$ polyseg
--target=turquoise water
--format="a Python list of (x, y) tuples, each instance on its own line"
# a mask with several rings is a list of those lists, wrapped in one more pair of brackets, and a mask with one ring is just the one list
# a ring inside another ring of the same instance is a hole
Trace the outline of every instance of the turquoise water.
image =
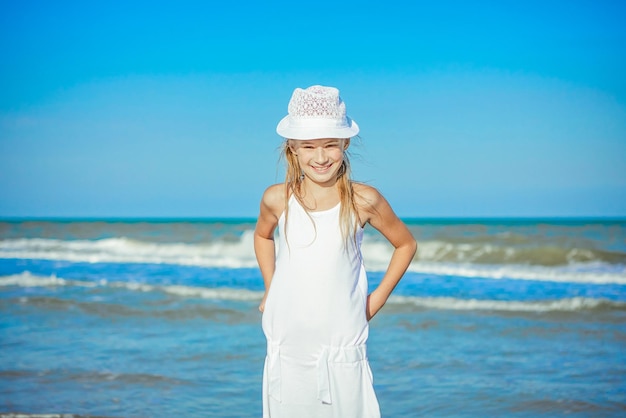
[[(253, 220), (14, 221), (0, 222), (0, 413), (66, 413), (96, 416), (139, 417), (197, 416), (258, 417), (261, 412), (261, 376), (266, 347), (257, 306), (262, 294), (262, 281), (255, 265), (251, 237)], [(615, 220), (412, 220), (408, 221), (420, 244), (420, 253), (383, 310), (371, 323), (369, 356), (384, 417), (428, 416), (433, 417), (534, 416), (617, 417), (626, 414), (626, 221)], [(379, 281), (391, 250), (374, 231), (368, 230), (363, 249), (371, 288)]]

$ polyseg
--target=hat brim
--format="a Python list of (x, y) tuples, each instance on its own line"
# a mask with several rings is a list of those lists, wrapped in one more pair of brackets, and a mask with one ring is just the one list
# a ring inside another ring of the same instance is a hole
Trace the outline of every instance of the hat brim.
[(277, 126), (276, 130), (279, 135), (287, 139), (300, 140), (308, 140), (326, 138), (351, 138), (357, 135), (359, 131), (359, 127), (357, 123), (346, 116), (347, 126), (334, 127), (312, 126), (303, 127), (301, 126), (294, 126), (291, 122), (290, 116), (288, 115), (281, 120)]

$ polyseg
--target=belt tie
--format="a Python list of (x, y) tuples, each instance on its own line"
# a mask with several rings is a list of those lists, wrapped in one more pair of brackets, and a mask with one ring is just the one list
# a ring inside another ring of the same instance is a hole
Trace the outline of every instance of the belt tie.
[(329, 369), (328, 367), (329, 349), (326, 347), (324, 347), (320, 356), (318, 360), (317, 369), (318, 398), (321, 402), (327, 404), (331, 404), (330, 383)]
[(267, 354), (268, 380), (268, 394), (279, 401), (281, 401), (281, 376), (280, 353), (280, 349), (278, 345), (268, 344)]

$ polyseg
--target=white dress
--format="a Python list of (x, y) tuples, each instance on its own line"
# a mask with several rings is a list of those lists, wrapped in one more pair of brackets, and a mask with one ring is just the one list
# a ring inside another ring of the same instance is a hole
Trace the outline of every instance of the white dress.
[(373, 387), (373, 380), (366, 353), (366, 343), (369, 331), (365, 308), (367, 293), (367, 281), (360, 250), (363, 233), (362, 227), (357, 229), (356, 241), (351, 237), (346, 241), (342, 236), (339, 220), (340, 205), (328, 210), (307, 213), (293, 196), (289, 200), (288, 226), (285, 231), (285, 213), (279, 218), (279, 238), (275, 272), (270, 285), (262, 321), (263, 330), (267, 339), (267, 351), (263, 380), (263, 417), (279, 418), (331, 417), (336, 418), (371, 418), (380, 417), (379, 407)]

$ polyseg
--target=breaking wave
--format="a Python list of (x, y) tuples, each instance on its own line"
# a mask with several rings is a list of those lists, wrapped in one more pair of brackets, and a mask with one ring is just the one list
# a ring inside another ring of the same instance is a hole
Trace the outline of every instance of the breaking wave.
[[(438, 241), (425, 241), (420, 244), (419, 254), (408, 269), (414, 273), (498, 279), (506, 278), (511, 279), (602, 284), (626, 284), (626, 255), (621, 253), (586, 249), (547, 247), (528, 248), (502, 247), (487, 243), (455, 244)], [(253, 248), (253, 233), (248, 229), (237, 239), (220, 239), (201, 244), (179, 243), (156, 243), (124, 238), (111, 238), (96, 240), (66, 240), (35, 238), (9, 239), (0, 241), (0, 259), (36, 259), (91, 263), (131, 263), (164, 264), (213, 268), (253, 268), (257, 266)], [(367, 271), (385, 271), (392, 253), (392, 247), (387, 243), (366, 237), (362, 249)]]
[(390, 304), (403, 305), (409, 305), (425, 309), (454, 310), (524, 312), (568, 312), (594, 310), (602, 309), (611, 310), (626, 310), (626, 302), (580, 297), (568, 298), (552, 300), (530, 301), (514, 301), (492, 300), (468, 299), (461, 299), (446, 297), (416, 297), (392, 296), (389, 300)]
[(240, 300), (238, 301), (260, 300), (263, 295), (263, 291), (254, 291), (245, 289), (225, 288), (209, 288), (193, 286), (175, 285), (155, 285), (133, 282), (110, 281), (102, 280), (95, 282), (65, 279), (54, 276), (44, 276), (34, 275), (28, 272), (24, 272), (19, 274), (0, 277), (0, 287), (16, 286), (17, 287), (87, 287), (94, 288), (98, 287), (124, 289), (129, 291), (146, 292), (161, 292), (177, 296), (195, 298), (225, 300)]
[[(388, 305), (392, 308), (412, 307), (419, 309), (480, 311), (527, 312), (570, 312), (596, 310), (626, 310), (626, 302), (584, 297), (579, 297), (545, 300), (498, 300), (466, 299), (445, 297), (394, 296), (389, 297)], [(209, 288), (193, 286), (169, 285), (151, 285), (139, 283), (113, 282), (103, 281), (93, 282), (63, 279), (55, 276), (40, 276), (25, 272), (20, 274), (0, 277), (0, 287), (95, 287), (120, 289), (132, 292), (160, 292), (184, 298), (195, 298), (217, 300), (258, 302), (262, 297), (264, 292), (232, 288)], [(22, 296), (23, 302), (27, 302), (28, 298)]]

